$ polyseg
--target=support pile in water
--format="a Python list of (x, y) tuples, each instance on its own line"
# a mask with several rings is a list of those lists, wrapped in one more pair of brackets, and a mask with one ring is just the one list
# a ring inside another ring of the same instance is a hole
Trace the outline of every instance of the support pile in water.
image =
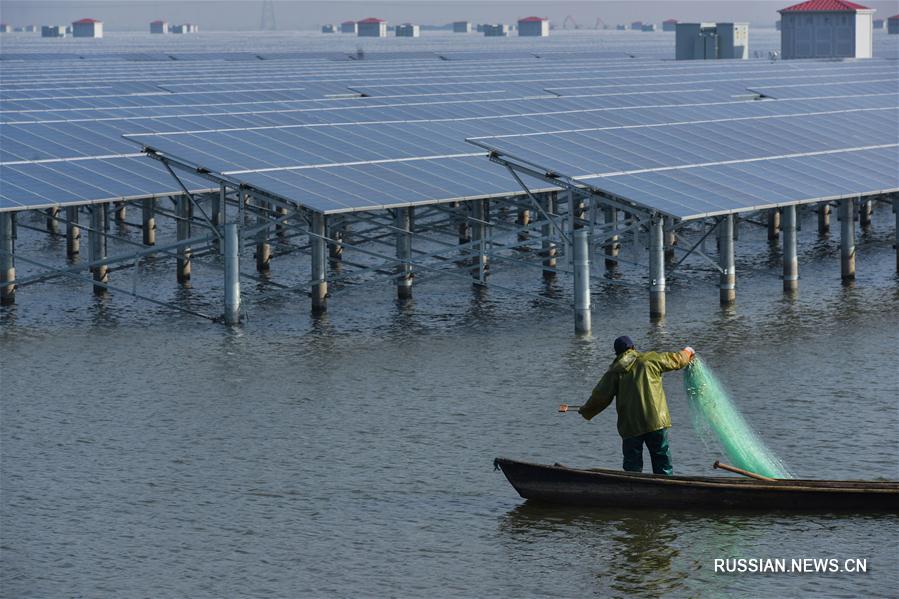
[(781, 460), (769, 450), (736, 408), (721, 385), (708, 366), (697, 356), (684, 372), (684, 383), (694, 427), (707, 448), (711, 449), (713, 436), (717, 439), (732, 465), (755, 473), (774, 478), (793, 478)]

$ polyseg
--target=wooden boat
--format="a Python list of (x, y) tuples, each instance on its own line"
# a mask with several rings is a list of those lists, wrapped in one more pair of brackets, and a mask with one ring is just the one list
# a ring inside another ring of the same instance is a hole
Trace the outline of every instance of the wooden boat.
[(501, 469), (511, 484), (523, 498), (538, 502), (597, 507), (733, 509), (833, 511), (875, 511), (899, 513), (899, 481), (859, 481), (786, 479), (770, 481), (733, 477), (673, 476), (627, 472), (603, 469), (577, 469), (556, 464), (551, 466), (498, 458), (494, 460), (495, 468)]

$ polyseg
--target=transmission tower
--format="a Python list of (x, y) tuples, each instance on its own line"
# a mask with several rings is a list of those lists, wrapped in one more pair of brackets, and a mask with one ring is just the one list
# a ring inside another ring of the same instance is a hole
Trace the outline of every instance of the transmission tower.
[(274, 4), (273, 0), (263, 0), (262, 5), (262, 12), (260, 24), (260, 30), (267, 31), (271, 31), (276, 30), (276, 23), (274, 9)]

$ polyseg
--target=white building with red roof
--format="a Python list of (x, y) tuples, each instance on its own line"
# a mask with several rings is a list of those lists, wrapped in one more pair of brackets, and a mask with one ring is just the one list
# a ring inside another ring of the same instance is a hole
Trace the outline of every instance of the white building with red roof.
[(777, 11), (781, 14), (781, 54), (783, 59), (802, 58), (871, 58), (873, 54), (873, 16), (874, 10), (847, 0), (810, 0)]
[(76, 38), (103, 38), (103, 23), (98, 20), (90, 18), (84, 18), (72, 23), (72, 35)]
[(518, 36), (529, 36), (544, 37), (549, 35), (549, 22), (548, 18), (542, 17), (530, 16), (518, 20)]
[(387, 21), (379, 18), (369, 17), (370, 18), (363, 19), (357, 22), (357, 35), (360, 37), (387, 37)]

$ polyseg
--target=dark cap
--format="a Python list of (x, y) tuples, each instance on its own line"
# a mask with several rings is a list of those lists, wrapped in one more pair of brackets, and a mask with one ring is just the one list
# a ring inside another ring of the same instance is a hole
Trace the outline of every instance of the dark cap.
[(621, 336), (614, 340), (614, 349), (617, 356), (621, 354), (628, 349), (634, 348), (635, 346), (634, 342), (627, 336)]

